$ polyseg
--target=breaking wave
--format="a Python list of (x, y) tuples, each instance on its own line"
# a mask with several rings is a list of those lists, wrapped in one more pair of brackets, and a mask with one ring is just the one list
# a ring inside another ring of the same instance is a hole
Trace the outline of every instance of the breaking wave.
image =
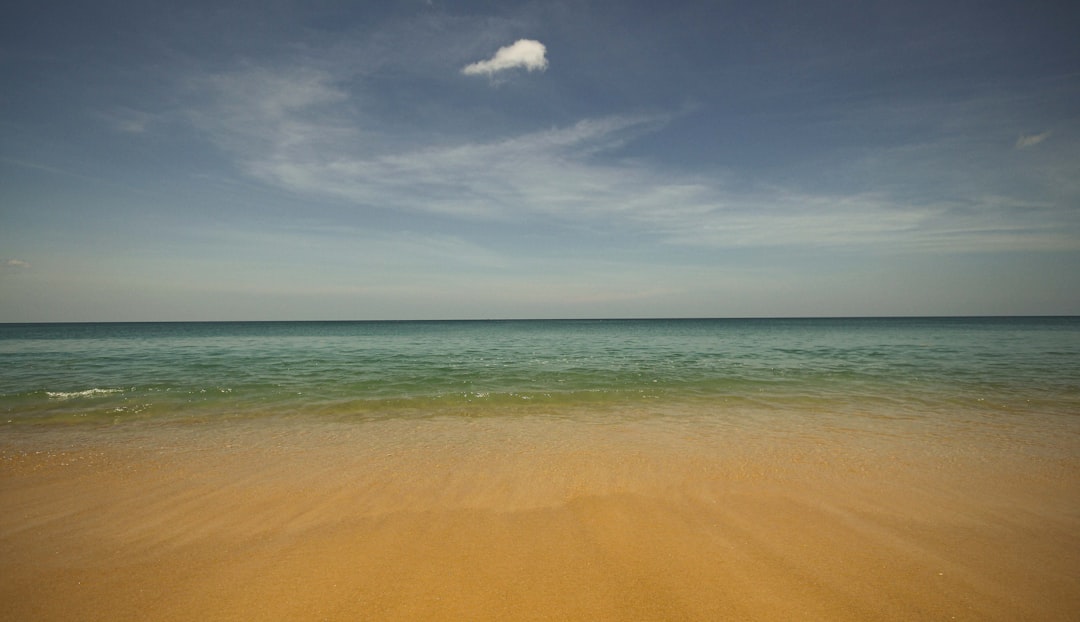
[(50, 398), (63, 400), (76, 398), (93, 397), (118, 393), (122, 393), (122, 389), (111, 389), (93, 388), (84, 391), (64, 392), (60, 392), (46, 391), (46, 395)]

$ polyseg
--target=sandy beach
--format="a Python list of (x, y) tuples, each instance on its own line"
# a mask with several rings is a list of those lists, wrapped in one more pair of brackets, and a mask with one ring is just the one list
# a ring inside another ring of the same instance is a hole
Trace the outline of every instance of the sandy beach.
[(287, 420), (81, 428), (8, 428), (0, 439), (0, 618), (7, 620), (415, 620), (419, 619), (778, 620), (1070, 620), (1080, 607), (1080, 459), (1007, 444), (995, 447), (953, 439), (929, 444), (847, 433), (794, 434), (779, 439), (743, 430), (704, 430), (647, 420), (606, 425), (554, 419), (493, 418), (298, 425)]

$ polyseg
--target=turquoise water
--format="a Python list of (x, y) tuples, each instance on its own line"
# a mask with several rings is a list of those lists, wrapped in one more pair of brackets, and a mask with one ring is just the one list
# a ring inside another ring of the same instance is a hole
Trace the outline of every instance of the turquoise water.
[(883, 414), (913, 418), (1012, 417), (1074, 425), (1080, 414), (1080, 318), (921, 318), (917, 319), (773, 319), (504, 321), (56, 324), (0, 325), (0, 422), (8, 425), (118, 422), (158, 418), (285, 416), (355, 418), (474, 416), (539, 413), (588, 417), (598, 413), (666, 414), (692, 412), (704, 417), (734, 417), (764, 411), (805, 417), (842, 414), (853, 419)]

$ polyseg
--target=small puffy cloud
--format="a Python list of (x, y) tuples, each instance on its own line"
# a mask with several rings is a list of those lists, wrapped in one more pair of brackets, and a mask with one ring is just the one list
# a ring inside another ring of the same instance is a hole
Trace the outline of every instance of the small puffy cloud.
[(1015, 148), (1020, 149), (1024, 149), (1032, 147), (1044, 141), (1051, 135), (1051, 131), (1046, 131), (1041, 133), (1033, 135), (1021, 135), (1015, 143)]
[(8, 270), (24, 270), (30, 268), (30, 263), (23, 260), (13, 258), (7, 260), (3, 262), (3, 267)]
[(537, 40), (521, 39), (511, 45), (500, 48), (492, 58), (467, 65), (461, 70), (464, 75), (483, 75), (492, 76), (496, 73), (510, 69), (522, 67), (531, 72), (535, 70), (543, 71), (547, 68), (546, 47)]

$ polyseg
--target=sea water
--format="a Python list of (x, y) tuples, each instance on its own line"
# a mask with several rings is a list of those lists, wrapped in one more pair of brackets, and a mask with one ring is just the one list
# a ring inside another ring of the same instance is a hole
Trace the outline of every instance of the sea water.
[(623, 417), (683, 419), (734, 425), (804, 425), (814, 421), (865, 429), (881, 421), (960, 422), (965, 426), (1002, 425), (1041, 430), (1047, 437), (1078, 434), (1080, 419), (1080, 317), (1011, 318), (716, 319), (150, 323), (0, 324), (0, 425), (122, 424), (131, 421), (282, 417), (363, 421), (394, 418), (555, 416), (609, 421)]

